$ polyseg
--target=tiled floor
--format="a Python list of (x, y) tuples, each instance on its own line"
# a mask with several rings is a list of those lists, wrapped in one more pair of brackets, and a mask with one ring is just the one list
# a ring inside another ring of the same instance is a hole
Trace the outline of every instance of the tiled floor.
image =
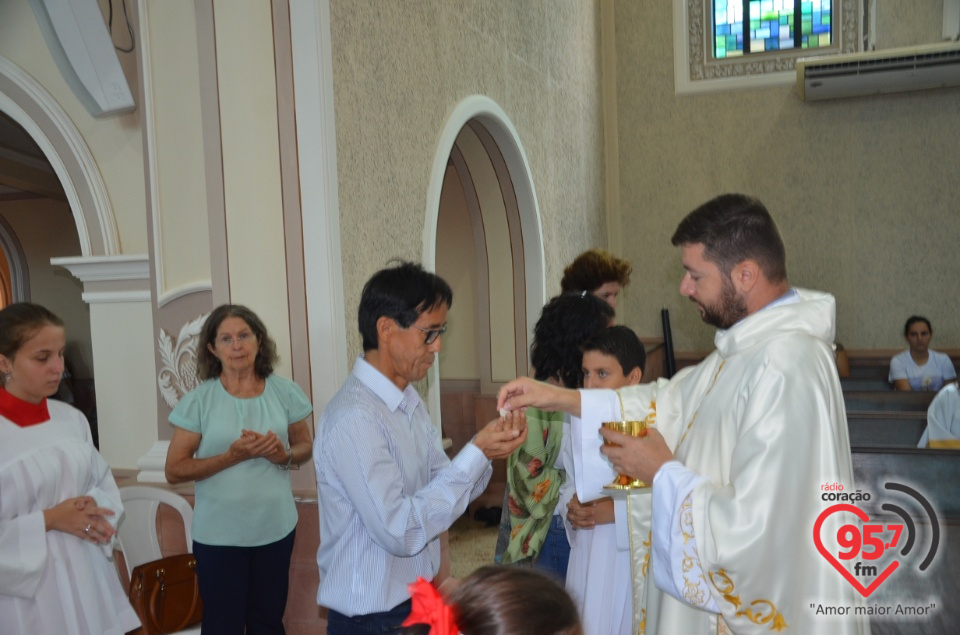
[[(326, 610), (316, 606), (316, 593), (319, 576), (316, 563), (316, 552), (319, 541), (319, 519), (315, 499), (299, 500), (297, 505), (300, 516), (292, 560), (289, 597), (284, 621), (288, 635), (318, 635), (326, 631)], [(492, 563), (497, 538), (498, 526), (488, 527), (486, 523), (474, 520), (473, 515), (476, 505), (472, 505), (470, 510), (461, 517), (450, 530), (449, 539), (451, 559), (451, 574), (455, 577), (464, 577), (478, 567)], [(162, 505), (159, 512), (159, 531), (162, 542), (161, 548), (166, 552), (179, 553), (185, 550), (183, 530), (179, 515)]]
[(497, 539), (498, 527), (487, 527), (486, 524), (473, 519), (473, 510), (471, 505), (471, 510), (460, 518), (450, 529), (449, 538), (451, 561), (451, 575), (456, 578), (462, 578), (480, 566), (492, 564)]

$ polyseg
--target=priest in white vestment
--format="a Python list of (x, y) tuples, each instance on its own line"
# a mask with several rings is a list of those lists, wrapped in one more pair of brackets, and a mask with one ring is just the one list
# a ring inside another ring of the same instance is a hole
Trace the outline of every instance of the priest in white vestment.
[[(651, 541), (649, 563), (653, 584), (643, 584), (642, 597), (634, 598), (638, 632), (665, 635), (792, 633), (867, 634), (870, 623), (854, 614), (864, 599), (815, 548), (812, 527), (829, 504), (822, 499), (822, 485), (836, 483), (854, 491), (845, 409), (834, 360), (835, 298), (825, 293), (792, 288), (786, 279), (785, 252), (778, 230), (762, 203), (750, 197), (732, 194), (715, 198), (687, 215), (671, 240), (682, 249), (684, 272), (679, 291), (696, 304), (704, 321), (718, 328), (715, 350), (699, 365), (685, 369), (670, 380), (613, 391), (557, 389), (522, 378), (502, 387), (498, 406), (510, 409), (529, 406), (572, 413), (578, 495), (584, 502), (601, 495), (600, 487), (615, 470), (652, 483), (651, 529), (630, 526), (634, 544)], [(631, 438), (599, 427), (604, 420), (655, 418), (656, 426), (645, 438)], [(827, 517), (820, 535), (826, 545), (854, 517), (835, 513)], [(823, 607), (847, 607), (846, 616), (824, 614)], [(616, 445), (599, 449), (603, 439)]]

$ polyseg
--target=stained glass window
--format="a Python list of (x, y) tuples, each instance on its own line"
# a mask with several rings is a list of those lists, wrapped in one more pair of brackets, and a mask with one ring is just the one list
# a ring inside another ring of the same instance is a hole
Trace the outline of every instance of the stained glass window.
[(716, 60), (757, 53), (791, 49), (819, 48), (832, 45), (832, 0), (712, 0), (713, 6), (714, 40), (713, 52)]

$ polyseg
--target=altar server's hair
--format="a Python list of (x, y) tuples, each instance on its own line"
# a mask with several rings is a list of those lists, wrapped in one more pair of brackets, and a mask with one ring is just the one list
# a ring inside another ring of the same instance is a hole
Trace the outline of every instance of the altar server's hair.
[(0, 354), (12, 360), (21, 347), (35, 335), (45, 326), (51, 325), (63, 328), (65, 323), (57, 316), (41, 305), (24, 302), (19, 302), (9, 305), (0, 312)]
[(620, 365), (624, 375), (628, 375), (634, 368), (639, 368), (642, 374), (645, 370), (646, 354), (643, 345), (633, 330), (623, 325), (612, 325), (595, 333), (581, 345), (581, 351), (585, 353), (595, 351), (615, 358)]

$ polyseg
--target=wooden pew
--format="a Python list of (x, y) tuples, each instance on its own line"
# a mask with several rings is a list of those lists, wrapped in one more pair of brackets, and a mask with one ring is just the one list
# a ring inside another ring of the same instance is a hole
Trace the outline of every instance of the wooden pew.
[(846, 353), (850, 368), (850, 377), (856, 379), (880, 379), (886, 381), (889, 373), (890, 360), (899, 350), (890, 349), (876, 350), (855, 350), (847, 349)]
[(887, 381), (889, 376), (889, 358), (885, 365), (872, 365), (856, 364), (851, 361), (850, 368), (850, 379), (870, 379)]
[(932, 392), (908, 392), (890, 391), (886, 392), (864, 391), (844, 391), (843, 395), (847, 412), (907, 412), (912, 413), (921, 412), (925, 415), (929, 405), (936, 393)]
[(891, 384), (887, 381), (886, 377), (880, 378), (874, 378), (854, 377), (846, 378), (840, 377), (841, 388), (845, 392), (888, 392), (893, 390)]
[[(871, 501), (856, 504), (869, 514), (871, 523), (904, 524), (900, 517), (882, 509), (883, 504), (893, 504), (907, 511), (916, 523), (916, 542), (908, 556), (896, 555), (901, 561), (899, 568), (866, 599), (867, 606), (925, 606), (935, 602), (936, 608), (923, 617), (892, 615), (871, 618), (872, 635), (955, 632), (960, 619), (960, 604), (955, 601), (960, 593), (960, 578), (956, 573), (960, 568), (960, 450), (898, 449), (862, 448), (852, 452), (856, 489), (871, 493)], [(906, 494), (887, 490), (883, 487), (888, 481), (913, 487), (928, 500), (936, 511), (940, 528), (940, 540), (936, 556), (927, 571), (920, 571), (919, 566), (930, 549), (932, 534), (928, 517), (919, 504)], [(899, 545), (905, 545), (903, 535)]]
[(878, 412), (867, 414), (852, 411), (847, 414), (848, 429), (851, 448), (869, 448), (873, 447), (892, 448), (916, 448), (918, 443), (927, 424), (926, 413)]

